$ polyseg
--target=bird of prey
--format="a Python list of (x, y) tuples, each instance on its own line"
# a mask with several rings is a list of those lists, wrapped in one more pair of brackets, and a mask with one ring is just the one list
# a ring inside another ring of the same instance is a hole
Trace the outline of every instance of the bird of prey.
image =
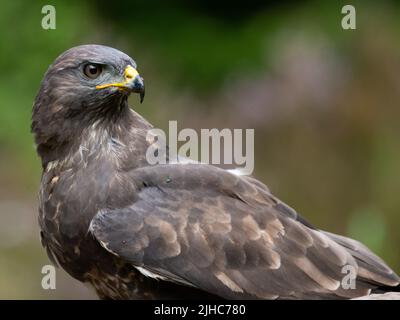
[[(132, 91), (144, 98), (144, 82), (133, 59), (116, 49), (99, 45), (82, 45), (68, 50), (59, 56), (46, 72), (33, 106), (32, 129), (43, 169), (39, 199), (39, 220), (42, 242), (51, 260), (62, 267), (74, 278), (92, 285), (101, 299), (186, 299), (190, 298), (225, 299), (344, 299), (358, 297), (378, 292), (393, 291), (399, 285), (400, 279), (385, 263), (362, 244), (354, 240), (317, 229), (300, 216), (290, 207), (274, 196), (264, 184), (250, 176), (241, 176), (208, 164), (184, 164), (171, 162), (160, 165), (149, 165), (145, 155), (150, 143), (146, 135), (153, 126), (128, 106), (127, 99)], [(352, 286), (344, 286), (347, 270), (353, 270)]]

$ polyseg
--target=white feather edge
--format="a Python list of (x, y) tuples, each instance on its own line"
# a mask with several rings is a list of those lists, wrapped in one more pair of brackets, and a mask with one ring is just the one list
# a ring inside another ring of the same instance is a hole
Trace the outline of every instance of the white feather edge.
[(158, 274), (152, 272), (148, 270), (143, 267), (134, 266), (137, 270), (145, 276), (151, 278), (158, 280), (161, 280), (168, 281), (169, 279)]
[[(137, 266), (133, 264), (132, 265), (133, 267), (137, 269), (140, 273), (147, 277), (157, 280), (168, 281), (182, 284), (193, 287), (197, 287), (191, 283), (184, 280), (172, 274), (171, 273), (170, 277), (162, 275), (161, 274), (162, 273), (170, 273), (167, 271), (161, 271), (160, 274), (156, 273), (147, 269), (143, 266)], [(103, 248), (107, 251), (116, 256), (120, 257), (120, 255), (113, 251), (108, 247), (108, 243), (100, 240), (95, 236), (94, 232), (94, 228), (92, 223), (90, 223), (88, 231), (92, 233)]]
[[(177, 162), (170, 162), (170, 164), (179, 164), (183, 165), (188, 164), (208, 164), (206, 163), (200, 162), (186, 157), (180, 156), (178, 154), (178, 157)], [(249, 175), (244, 168), (237, 167), (239, 168), (230, 169), (226, 169), (226, 171), (237, 176), (249, 176)]]

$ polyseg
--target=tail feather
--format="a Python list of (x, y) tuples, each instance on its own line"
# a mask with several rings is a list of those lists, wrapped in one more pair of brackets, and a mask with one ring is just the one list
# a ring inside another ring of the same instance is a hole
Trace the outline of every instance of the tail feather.
[(352, 239), (327, 232), (323, 232), (329, 237), (341, 246), (345, 247), (348, 251), (355, 259), (359, 267), (358, 274), (359, 281), (370, 283), (373, 290), (386, 290), (384, 292), (400, 290), (400, 278), (394, 271), (387, 266), (385, 262), (373, 253), (365, 246), (359, 242)]
[(381, 293), (394, 292), (400, 292), (400, 285), (396, 285), (398, 286), (380, 286), (372, 290), (372, 293), (383, 294)]

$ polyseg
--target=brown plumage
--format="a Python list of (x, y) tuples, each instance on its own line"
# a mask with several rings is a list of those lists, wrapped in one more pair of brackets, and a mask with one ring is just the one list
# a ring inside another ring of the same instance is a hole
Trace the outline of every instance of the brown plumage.
[[(135, 73), (136, 63), (129, 57), (116, 49), (95, 45), (86, 45), (70, 49), (57, 58), (46, 73), (33, 107), (32, 128), (43, 168), (40, 196), (39, 220), (42, 240), (50, 258), (78, 280), (91, 283), (101, 298), (123, 299), (158, 298), (209, 298), (292, 299), (351, 298), (366, 295), (376, 290), (387, 290), (399, 284), (399, 277), (379, 258), (357, 241), (315, 229), (288, 206), (273, 196), (265, 185), (253, 178), (236, 175), (213, 166), (202, 164), (184, 164), (148, 165), (145, 156), (149, 143), (145, 137), (152, 126), (127, 106), (127, 97), (133, 91), (144, 95), (143, 80)], [(347, 290), (342, 287), (342, 267), (351, 265), (357, 273), (356, 288)]]

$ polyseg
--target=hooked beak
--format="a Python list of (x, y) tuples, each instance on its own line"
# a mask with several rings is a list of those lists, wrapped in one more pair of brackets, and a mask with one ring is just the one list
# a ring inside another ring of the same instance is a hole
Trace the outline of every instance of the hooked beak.
[(142, 103), (145, 95), (145, 88), (143, 79), (139, 74), (137, 70), (130, 65), (129, 65), (125, 68), (124, 73), (124, 82), (105, 84), (96, 86), (96, 89), (101, 89), (109, 87), (117, 87), (121, 90), (127, 90), (128, 92), (132, 92), (139, 93), (140, 99), (140, 103)]

